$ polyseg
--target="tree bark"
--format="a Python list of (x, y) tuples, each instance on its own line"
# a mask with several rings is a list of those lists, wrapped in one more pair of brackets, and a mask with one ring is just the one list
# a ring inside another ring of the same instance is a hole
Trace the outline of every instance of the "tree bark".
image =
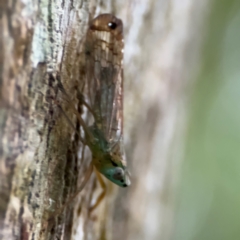
[[(181, 7), (177, 1), (162, 1), (154, 0), (134, 2), (110, 1), (103, 2), (70, 0), (18, 1), (1, 1), (0, 74), (0, 108), (0, 132), (1, 136), (0, 159), (0, 239), (170, 239), (172, 231), (172, 220), (174, 215), (173, 198), (181, 157), (181, 144), (184, 134), (183, 126), (185, 113), (183, 109), (185, 105), (184, 95), (189, 84), (188, 80), (196, 66), (200, 43), (197, 29), (204, 16), (205, 5), (188, 0)], [(81, 88), (85, 71), (82, 62), (81, 48), (89, 21), (92, 17), (105, 12), (110, 12), (122, 19), (125, 27), (125, 138), (128, 164), (132, 173), (132, 185), (127, 189), (120, 189), (107, 181), (108, 193), (101, 205), (93, 212), (89, 213), (89, 207), (96, 199), (101, 189), (93, 174), (81, 193), (62, 211), (58, 211), (76, 191), (88, 168), (91, 158), (90, 152), (80, 141), (76, 131), (79, 127), (76, 117), (69, 107), (58, 87), (58, 79), (60, 79), (73, 104), (81, 109), (77, 96), (77, 90)], [(66, 115), (74, 123), (75, 129), (67, 122)], [(59, 109), (59, 104), (65, 114)]]

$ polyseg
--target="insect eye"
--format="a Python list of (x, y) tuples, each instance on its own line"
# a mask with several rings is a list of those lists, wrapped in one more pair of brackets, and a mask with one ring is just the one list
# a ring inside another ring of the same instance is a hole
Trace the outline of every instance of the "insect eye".
[(108, 25), (109, 28), (113, 30), (116, 29), (117, 25), (117, 24), (113, 22), (109, 22)]
[(114, 174), (113, 173), (113, 178), (116, 180), (122, 180), (124, 175), (124, 173), (123, 169), (119, 168), (116, 168)]

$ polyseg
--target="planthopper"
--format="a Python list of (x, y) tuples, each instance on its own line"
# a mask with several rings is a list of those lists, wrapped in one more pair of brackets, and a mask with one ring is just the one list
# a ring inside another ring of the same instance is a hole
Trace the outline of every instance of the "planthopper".
[[(93, 118), (93, 122), (89, 127), (85, 122), (79, 112), (70, 104), (76, 115), (84, 132), (85, 137), (80, 139), (90, 148), (92, 155), (92, 159), (89, 170), (87, 172), (84, 180), (77, 192), (75, 196), (82, 190), (89, 178), (93, 170), (94, 170), (100, 183), (103, 188), (103, 192), (98, 198), (95, 205), (91, 208), (94, 209), (100, 203), (106, 192), (106, 188), (102, 176), (103, 175), (112, 182), (121, 187), (126, 187), (130, 185), (129, 174), (127, 170), (123, 142), (123, 49), (124, 45), (123, 38), (123, 25), (121, 20), (110, 14), (102, 14), (91, 21), (86, 37), (84, 47), (86, 75), (85, 83), (82, 100), (81, 100)], [(69, 98), (61, 85), (60, 87), (68, 100)]]

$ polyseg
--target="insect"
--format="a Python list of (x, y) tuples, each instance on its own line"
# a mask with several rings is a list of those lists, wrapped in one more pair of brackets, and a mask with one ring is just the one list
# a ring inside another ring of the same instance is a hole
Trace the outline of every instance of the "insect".
[[(97, 200), (95, 205), (91, 208), (94, 209), (100, 203), (105, 194), (105, 185), (101, 175), (103, 175), (108, 179), (119, 186), (126, 187), (130, 185), (129, 173), (126, 168), (126, 164), (123, 143), (123, 71), (122, 67), (123, 55), (123, 25), (121, 20), (110, 14), (103, 14), (93, 19), (87, 32), (85, 46), (86, 80), (85, 90), (86, 100), (82, 99), (82, 102), (93, 116), (94, 122), (91, 126), (87, 126), (78, 111), (72, 105), (72, 108), (76, 114), (85, 134), (85, 139), (82, 139), (92, 152), (92, 162), (84, 180), (77, 192), (81, 191), (91, 174), (93, 169), (95, 170), (97, 177), (104, 190)], [(66, 97), (67, 95), (63, 88), (59, 86)]]
[(86, 80), (90, 104), (95, 116), (95, 121), (94, 125), (90, 127), (90, 131), (94, 137), (95, 141), (88, 141), (90, 142), (89, 146), (93, 155), (93, 163), (97, 170), (113, 182), (121, 187), (125, 187), (130, 184), (126, 169), (126, 163), (124, 158), (123, 141), (123, 71), (122, 67), (123, 55), (123, 26), (122, 21), (110, 14), (102, 14), (93, 20), (87, 33), (86, 50), (86, 62), (88, 71)]

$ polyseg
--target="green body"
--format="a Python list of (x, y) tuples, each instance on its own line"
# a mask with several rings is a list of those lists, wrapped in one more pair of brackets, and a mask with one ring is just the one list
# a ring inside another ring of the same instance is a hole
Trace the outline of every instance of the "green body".
[(126, 187), (126, 186), (130, 185), (130, 183), (129, 176), (123, 161), (122, 162), (123, 154), (116, 149), (119, 149), (118, 146), (119, 143), (118, 142), (112, 146), (107, 142), (102, 133), (95, 125), (91, 127), (89, 127), (89, 128), (91, 135), (92, 135), (90, 140), (90, 138), (87, 139), (88, 145), (92, 153), (92, 161), (97, 170), (107, 178), (114, 183), (122, 187)]

